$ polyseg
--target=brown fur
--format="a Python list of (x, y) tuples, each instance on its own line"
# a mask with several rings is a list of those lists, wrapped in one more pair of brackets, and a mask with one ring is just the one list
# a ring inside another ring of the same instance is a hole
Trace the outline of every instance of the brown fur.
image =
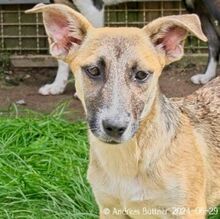
[[(117, 113), (115, 116), (116, 120), (120, 120), (125, 111), (131, 115), (131, 120), (138, 124), (134, 135), (117, 145), (113, 145), (95, 135), (93, 130), (89, 129), (90, 155), (90, 162), (88, 172), (88, 178), (99, 206), (101, 219), (123, 219), (130, 218), (134, 219), (153, 218), (204, 219), (207, 207), (213, 207), (220, 204), (220, 101), (219, 78), (207, 85), (190, 96), (182, 99), (168, 99), (161, 94), (158, 84), (158, 79), (165, 65), (182, 57), (183, 53), (183, 40), (187, 31), (191, 32), (201, 39), (205, 40), (198, 18), (193, 15), (171, 16), (158, 19), (147, 25), (144, 29), (130, 28), (104, 28), (96, 29), (90, 26), (85, 19), (67, 7), (47, 6), (40, 5), (30, 12), (41, 11), (48, 14), (50, 8), (64, 15), (69, 19), (73, 19), (75, 24), (85, 23), (81, 26), (87, 29), (80, 48), (73, 47), (65, 58), (70, 64), (75, 76), (77, 93), (82, 102), (87, 116), (94, 117), (100, 117), (99, 111), (109, 112), (108, 109), (114, 105)], [(88, 78), (83, 71), (81, 67), (96, 63), (101, 57), (105, 59), (105, 66), (103, 73), (105, 80), (101, 81), (95, 81)], [(178, 31), (182, 28), (178, 37), (182, 37), (175, 52), (160, 45), (168, 31)], [(149, 82), (142, 84), (134, 83), (129, 76), (133, 65), (151, 72)], [(165, 215), (161, 214), (157, 215), (144, 214), (143, 209), (166, 211)], [(121, 214), (117, 214), (117, 210), (122, 210)], [(106, 213), (106, 207), (111, 211)], [(119, 100), (115, 105), (114, 99)], [(72, 18), (68, 17), (71, 11)]]

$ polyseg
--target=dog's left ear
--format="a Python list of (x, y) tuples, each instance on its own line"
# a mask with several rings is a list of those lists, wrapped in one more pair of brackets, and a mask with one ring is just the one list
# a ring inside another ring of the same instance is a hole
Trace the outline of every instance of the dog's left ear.
[(74, 55), (80, 47), (84, 40), (87, 34), (89, 28), (92, 28), (92, 26), (86, 18), (71, 8), (65, 5), (61, 4), (51, 4), (47, 5), (40, 3), (31, 9), (26, 11), (26, 13), (34, 13), (43, 12), (43, 20), (46, 31), (49, 41), (50, 47), (50, 51), (51, 55), (57, 58), (68, 62), (68, 58), (72, 54)]
[(178, 60), (181, 59), (184, 53), (184, 41), (188, 33), (189, 32), (193, 34), (201, 40), (204, 41), (208, 41), (202, 30), (200, 21), (197, 15), (193, 14), (179, 15), (170, 16), (159, 18), (151, 22), (143, 28), (146, 32), (152, 41), (159, 53), (164, 54), (165, 56), (165, 65)]

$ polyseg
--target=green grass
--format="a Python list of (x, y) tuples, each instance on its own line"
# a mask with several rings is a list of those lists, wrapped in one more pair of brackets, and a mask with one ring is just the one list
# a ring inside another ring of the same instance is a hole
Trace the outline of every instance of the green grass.
[(24, 219), (29, 218), (44, 219), (51, 218), (57, 218), (62, 219), (66, 218), (77, 219), (98, 218), (97, 208), (89, 186), (86, 180), (86, 174), (88, 159), (88, 146), (86, 134), (86, 125), (82, 122), (71, 123), (61, 118), (58, 114), (47, 116), (33, 114), (29, 114), (24, 117), (17, 117), (13, 116), (5, 117), (0, 117), (0, 218), (20, 218)]
[[(27, 219), (31, 218), (36, 219), (91, 219), (98, 218), (98, 210), (96, 205), (90, 188), (86, 180), (86, 173), (88, 162), (88, 144), (86, 135), (86, 124), (83, 122), (78, 122), (72, 123), (62, 119), (63, 110), (61, 109), (50, 115), (42, 115), (34, 113), (26, 113), (21, 116), (14, 115), (0, 116), (0, 219), (8, 218), (23, 219)], [(209, 219), (220, 219), (220, 214), (213, 216)]]

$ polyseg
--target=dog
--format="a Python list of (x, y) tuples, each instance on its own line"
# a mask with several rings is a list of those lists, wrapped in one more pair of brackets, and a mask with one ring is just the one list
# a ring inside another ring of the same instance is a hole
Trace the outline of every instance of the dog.
[(204, 74), (202, 74), (194, 75), (191, 79), (191, 81), (195, 84), (205, 84), (216, 76), (216, 70), (219, 58), (220, 46), (220, 28), (219, 24), (220, 20), (220, 0), (211, 0), (213, 1), (205, 0), (184, 0), (184, 3), (189, 12), (198, 14), (200, 18), (202, 25), (203, 32), (205, 33), (208, 39), (209, 54), (208, 63)]
[(208, 209), (212, 209), (220, 203), (220, 86), (219, 88), (220, 78), (216, 78), (202, 88), (186, 98), (168, 99), (160, 91), (158, 80), (164, 67), (169, 64), (182, 58), (184, 51), (184, 41), (189, 31), (201, 40), (206, 41), (206, 36), (203, 34), (198, 16), (194, 14), (169, 16), (156, 19), (141, 29), (132, 27), (108, 28), (109, 27), (95, 28), (83, 15), (64, 5), (58, 4), (45, 5), (41, 3), (26, 12), (29, 13), (43, 12), (43, 19), (50, 46), (50, 51), (53, 56), (68, 63), (74, 75), (77, 94), (82, 103), (87, 117), (90, 148), (90, 159), (88, 171), (88, 178), (100, 210), (100, 219), (144, 219), (149, 218), (204, 219)]

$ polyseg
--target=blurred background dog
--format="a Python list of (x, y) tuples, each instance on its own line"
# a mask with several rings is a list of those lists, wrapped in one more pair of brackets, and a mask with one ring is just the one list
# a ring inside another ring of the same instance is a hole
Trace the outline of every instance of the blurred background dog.
[(216, 76), (216, 70), (218, 62), (219, 57), (220, 45), (220, 39), (219, 41), (220, 33), (220, 28), (219, 24), (220, 18), (220, 0), (184, 0), (184, 3), (186, 7), (189, 12), (198, 14), (200, 18), (202, 24), (202, 28), (208, 39), (209, 56), (207, 65), (204, 74), (198, 74), (192, 77), (191, 79), (193, 83), (198, 84), (205, 84), (210, 80)]

